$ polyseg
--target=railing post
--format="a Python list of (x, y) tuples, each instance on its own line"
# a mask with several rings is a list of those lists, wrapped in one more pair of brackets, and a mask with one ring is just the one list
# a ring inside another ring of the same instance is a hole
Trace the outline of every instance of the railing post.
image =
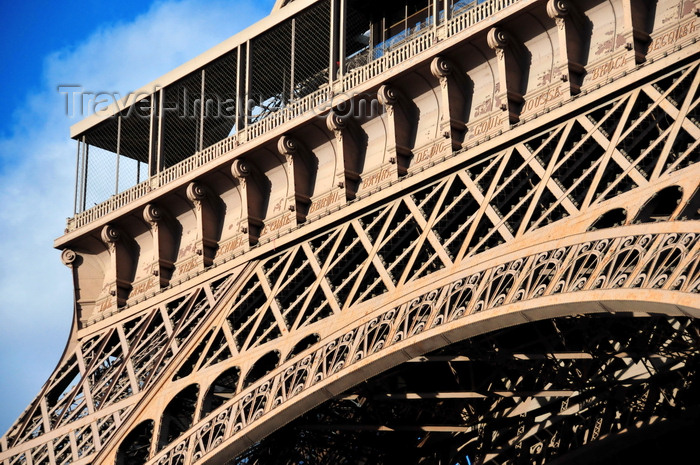
[(290, 64), (290, 80), (289, 97), (288, 101), (292, 103), (295, 99), (294, 93), (295, 79), (295, 56), (296, 34), (296, 17), (291, 18), (291, 37)]
[(241, 111), (242, 103), (245, 99), (245, 92), (244, 92), (241, 84), (242, 78), (242, 61), (243, 57), (242, 48), (239, 44), (237, 48), (236, 73), (236, 92), (235, 96), (236, 100), (235, 117), (235, 124), (237, 133), (241, 131), (243, 126), (244, 126), (242, 113), (246, 110)]
[(89, 151), (89, 145), (86, 143), (85, 136), (83, 136), (83, 164), (82, 187), (82, 202), (81, 200), (82, 207), (82, 211), (85, 211), (86, 207), (87, 181), (88, 173)]
[(432, 16), (433, 18), (432, 23), (432, 30), (435, 31), (437, 30), (438, 22), (439, 9), (437, 5), (439, 0), (431, 0)]
[(155, 91), (150, 97), (150, 103), (149, 126), (149, 134), (148, 173), (149, 177), (156, 175), (155, 158), (153, 137), (154, 129), (155, 103), (156, 95)]

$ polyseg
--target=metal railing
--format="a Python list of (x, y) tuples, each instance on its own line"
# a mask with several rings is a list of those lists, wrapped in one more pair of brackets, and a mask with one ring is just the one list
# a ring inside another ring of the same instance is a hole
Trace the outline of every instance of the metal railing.
[(330, 86), (326, 86), (302, 98), (288, 104), (279, 110), (271, 114), (265, 118), (250, 125), (244, 130), (246, 133), (246, 141), (260, 136), (295, 118), (303, 115), (328, 102), (331, 98)]
[(401, 46), (396, 48), (363, 66), (356, 68), (352, 70), (341, 78), (341, 88), (344, 93), (379, 75), (429, 48), (435, 43), (436, 31), (432, 29), (419, 34)]
[(447, 22), (447, 36), (450, 37), (468, 28), (507, 7), (519, 1), (520, 0), (493, 0), (480, 3), (465, 10), (456, 15)]
[[(320, 108), (326, 109), (333, 96), (333, 92), (330, 86), (324, 86), (304, 97), (292, 102), (261, 120), (247, 126), (237, 133), (226, 138), (138, 184), (87, 210), (83, 211), (68, 219), (66, 233), (80, 228), (144, 196), (154, 189), (176, 180), (253, 139), (261, 136), (294, 119)], [(402, 63), (431, 48), (436, 42), (438, 28), (445, 28), (447, 38), (453, 36), (500, 11), (516, 3), (521, 0), (486, 0), (462, 11), (445, 22), (429, 29), (422, 30), (388, 52), (364, 65), (351, 70), (339, 79), (341, 92), (347, 92), (378, 76)]]

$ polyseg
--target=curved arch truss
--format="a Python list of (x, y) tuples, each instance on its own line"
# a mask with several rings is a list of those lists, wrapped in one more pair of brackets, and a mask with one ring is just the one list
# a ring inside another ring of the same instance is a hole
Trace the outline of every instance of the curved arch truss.
[[(170, 464), (224, 461), (244, 452), (250, 444), (259, 444), (243, 456), (252, 460), (269, 442), (258, 440), (326, 399), (339, 399), (347, 389), (390, 367), (441, 346), (505, 326), (566, 315), (625, 312), (697, 317), (700, 286), (700, 241), (697, 218), (697, 153), (689, 143), (682, 167), (656, 158), (669, 168), (640, 167), (651, 149), (639, 148), (641, 154), (631, 160), (615, 147), (659, 146), (660, 140), (649, 141), (651, 119), (657, 124), (662, 103), (658, 98), (649, 106), (643, 86), (528, 138), (469, 159), (454, 169), (425, 178), (408, 192), (399, 192), (377, 205), (263, 259), (234, 302), (217, 321), (227, 321), (236, 349), (251, 354), (250, 359), (232, 357), (211, 370), (212, 375), (237, 364), (245, 374), (276, 349), (280, 362), (267, 367), (268, 374), (249, 385), (242, 383), (227, 401), (160, 453), (154, 454), (149, 463)], [(205, 340), (183, 366), (194, 367), (180, 386), (207, 375), (211, 357), (201, 355), (215, 346), (216, 334)], [(674, 81), (665, 76), (649, 85), (658, 92), (659, 82), (674, 83), (698, 74), (694, 65), (676, 72)], [(309, 335), (318, 336), (318, 342), (289, 359), (288, 352)], [(544, 382), (531, 390), (563, 391), (557, 401), (579, 395), (552, 387)], [(597, 223), (609, 210), (625, 210), (624, 219)], [(655, 422), (653, 409), (639, 414), (647, 422)], [(697, 352), (697, 340), (689, 338), (687, 353)], [(608, 138), (617, 124), (617, 146)], [(485, 444), (477, 451), (498, 455)], [(581, 349), (582, 353), (597, 354), (597, 348)], [(665, 389), (687, 389), (682, 383)], [(497, 447), (508, 447), (509, 437)], [(326, 428), (320, 422), (310, 430)], [(510, 395), (510, 403), (523, 400)]]
[[(146, 302), (87, 328), (73, 344), (35, 401), (0, 442), (2, 464), (126, 463), (134, 455), (158, 464), (221, 463), (243, 453), (238, 463), (290, 463), (291, 458), (267, 458), (278, 442), (272, 432), (292, 421), (285, 431), (305, 431), (298, 443), (279, 442), (295, 455), (328, 438), (329, 446), (318, 446), (317, 463), (382, 463), (384, 428), (397, 434), (392, 444), (405, 442), (433, 463), (501, 462), (505, 453), (542, 463), (588, 441), (691, 414), (698, 349), (697, 319), (700, 311), (700, 213), (698, 147), (700, 136), (697, 55), (669, 71), (641, 72), (623, 92), (568, 104), (567, 114), (525, 131), (509, 133), (443, 159), (296, 231), (272, 246), (256, 248)], [(188, 388), (186, 422), (166, 408)], [(434, 377), (435, 388), (410, 385)], [(615, 313), (632, 313), (643, 318), (616, 319)], [(570, 316), (604, 312), (604, 318)], [(380, 379), (372, 376), (403, 363)]]
[(421, 356), (374, 377), (322, 404), (248, 449), (231, 463), (240, 464), (413, 464), (543, 464), (558, 459), (563, 463), (645, 463), (680, 458), (695, 447), (686, 444), (700, 429), (700, 411), (697, 407), (700, 329), (696, 319), (682, 318), (591, 315), (551, 319), (493, 331)]

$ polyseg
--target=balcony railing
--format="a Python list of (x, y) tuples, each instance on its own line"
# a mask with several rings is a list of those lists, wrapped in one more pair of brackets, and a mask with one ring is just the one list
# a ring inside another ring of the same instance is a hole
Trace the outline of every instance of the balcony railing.
[[(224, 139), (136, 185), (87, 210), (83, 211), (68, 219), (66, 232), (70, 232), (89, 224), (143, 197), (156, 188), (163, 186), (176, 180), (253, 139), (261, 136), (285, 123), (314, 111), (327, 110), (334, 93), (330, 86), (324, 86), (310, 94), (289, 104), (261, 120), (242, 128), (239, 132)], [(406, 39), (403, 43), (395, 45), (381, 56), (364, 65), (353, 68), (339, 79), (339, 88), (346, 93), (431, 48), (436, 42), (439, 29), (444, 28), (443, 36), (451, 37), (521, 0), (485, 0), (456, 12), (454, 16), (442, 24), (421, 30)]]

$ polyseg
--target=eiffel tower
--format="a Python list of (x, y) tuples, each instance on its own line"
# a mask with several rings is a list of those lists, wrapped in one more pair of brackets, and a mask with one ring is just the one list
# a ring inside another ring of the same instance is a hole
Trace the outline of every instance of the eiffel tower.
[(278, 0), (271, 15), (99, 115), (88, 117), (70, 129), (77, 146), (74, 214), (56, 245), (74, 281), (75, 315), (67, 349), (39, 394), (0, 441), (0, 465), (379, 464), (601, 464), (665, 462), (691, 452), (699, 431), (700, 307), (700, 44), (700, 6), (693, 0), (395, 0)]

